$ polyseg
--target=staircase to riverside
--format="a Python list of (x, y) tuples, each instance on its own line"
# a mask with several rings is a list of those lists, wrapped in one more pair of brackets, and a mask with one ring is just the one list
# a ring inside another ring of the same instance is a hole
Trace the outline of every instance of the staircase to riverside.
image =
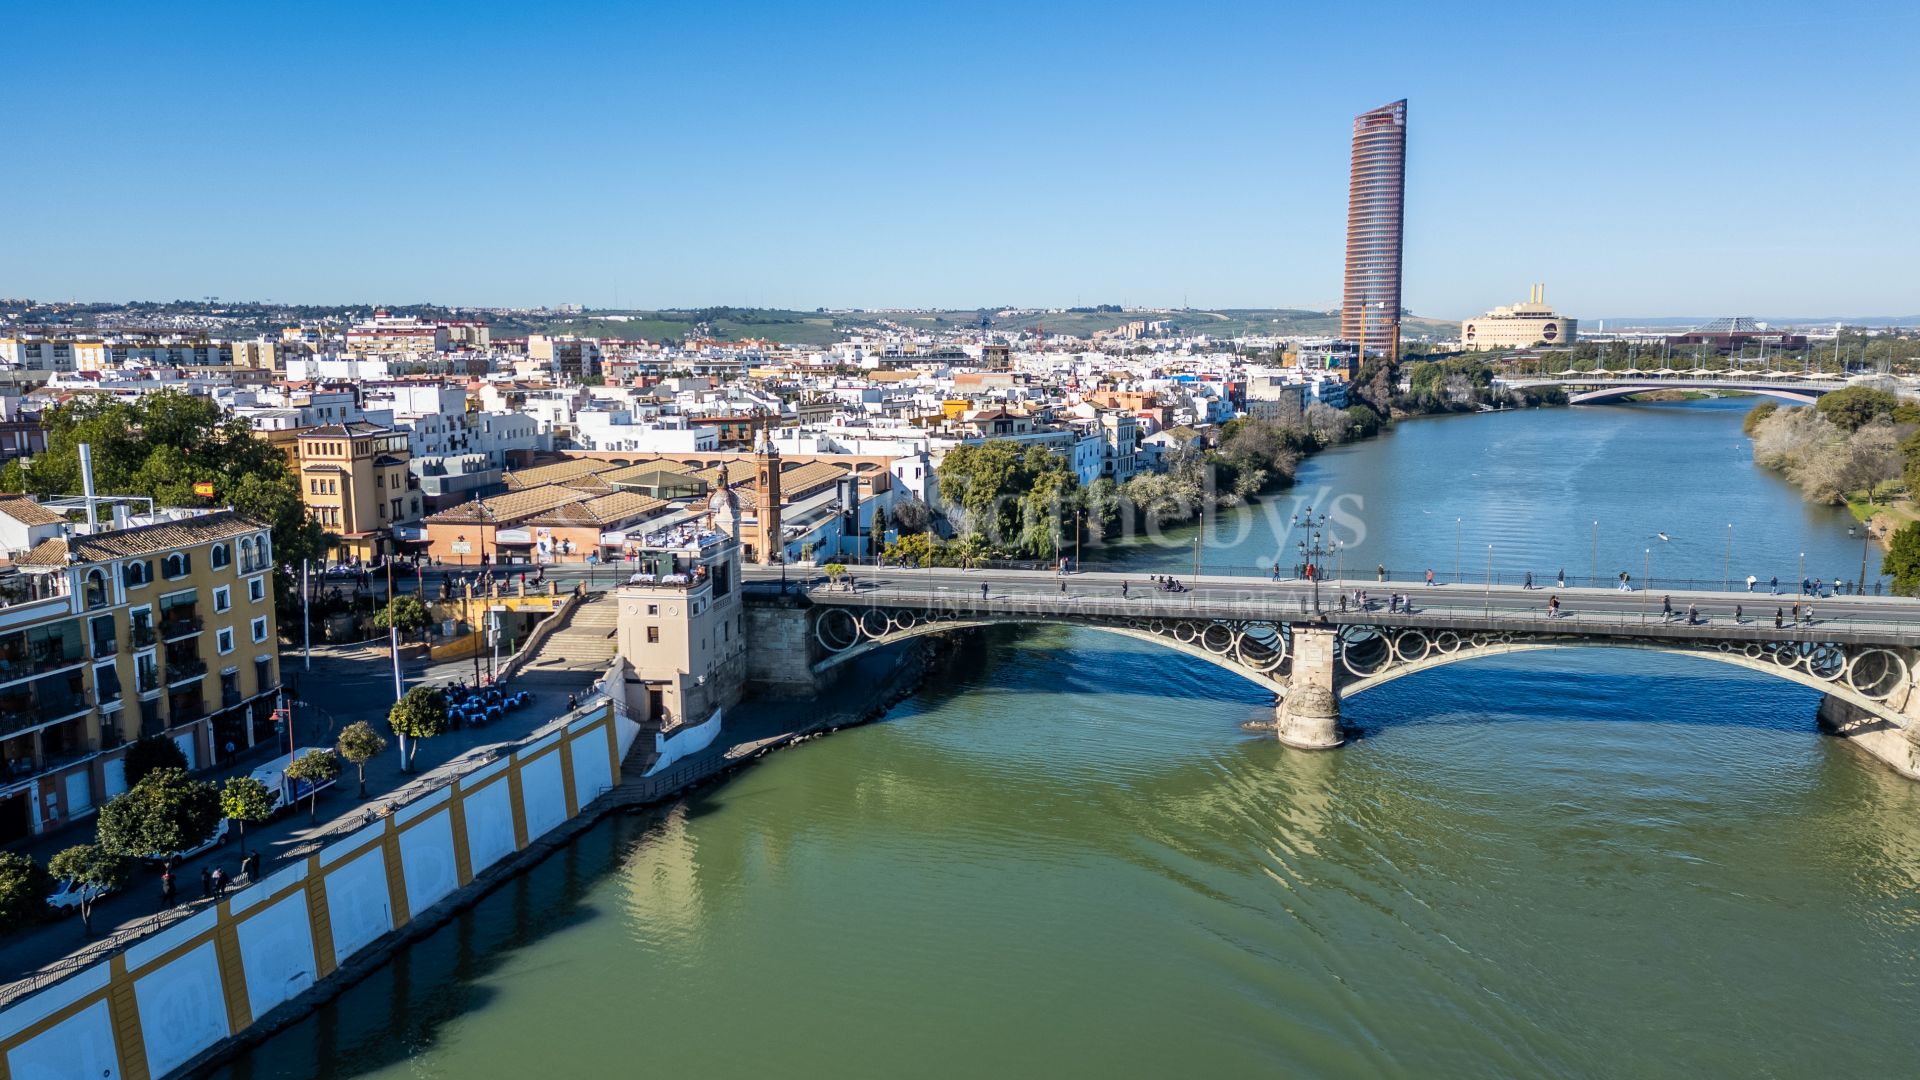
[(522, 678), (547, 674), (598, 673), (604, 671), (617, 652), (615, 634), (618, 620), (616, 603), (610, 598), (602, 594), (588, 597), (566, 617), (567, 621), (553, 632), (521, 667), (519, 673)]

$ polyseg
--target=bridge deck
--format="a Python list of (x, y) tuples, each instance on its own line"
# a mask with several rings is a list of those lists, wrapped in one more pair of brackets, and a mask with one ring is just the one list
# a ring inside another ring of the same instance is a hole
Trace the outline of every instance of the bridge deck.
[[(1813, 623), (1790, 621), (1796, 599), (1803, 614), (1809, 609), (1804, 597), (1722, 592), (1671, 592), (1674, 616), (1663, 618), (1659, 594), (1580, 587), (1562, 589), (1456, 584), (1405, 588), (1359, 580), (1320, 583), (1318, 616), (1314, 612), (1312, 583), (1301, 581), (1203, 577), (1185, 593), (1159, 592), (1138, 574), (1080, 573), (1062, 577), (1047, 571), (973, 571), (854, 567), (850, 584), (829, 585), (820, 577), (788, 584), (816, 604), (929, 608), (982, 619), (1086, 617), (1168, 619), (1192, 618), (1444, 629), (1462, 633), (1506, 633), (1768, 642), (1793, 641), (1920, 647), (1920, 600), (1891, 597), (1839, 596), (1812, 601)], [(1364, 588), (1372, 596), (1368, 610), (1340, 610), (1339, 597)], [(1397, 591), (1411, 603), (1411, 611), (1389, 612), (1388, 591)], [(1561, 598), (1560, 615), (1549, 619), (1546, 609), (1549, 596)], [(1787, 611), (1787, 624), (1778, 630), (1772, 625), (1775, 609)], [(1689, 605), (1697, 606), (1700, 620), (1689, 625), (1684, 615)], [(761, 585), (769, 581), (765, 571), (755, 570), (748, 579)], [(1736, 622), (1735, 605), (1745, 610)]]

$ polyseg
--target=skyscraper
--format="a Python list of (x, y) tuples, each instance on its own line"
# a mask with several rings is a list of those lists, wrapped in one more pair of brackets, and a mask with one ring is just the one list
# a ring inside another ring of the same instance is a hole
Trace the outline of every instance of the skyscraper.
[(1351, 159), (1349, 214), (1340, 338), (1361, 344), (1363, 352), (1388, 350), (1397, 344), (1400, 311), (1405, 167), (1406, 99), (1402, 99), (1355, 117)]

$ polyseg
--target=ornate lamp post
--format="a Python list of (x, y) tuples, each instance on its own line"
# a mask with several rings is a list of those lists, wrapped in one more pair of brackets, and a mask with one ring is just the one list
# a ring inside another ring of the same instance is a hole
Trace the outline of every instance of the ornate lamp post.
[[(1856, 595), (1864, 595), (1866, 590), (1866, 581), (1869, 541), (1881, 535), (1882, 531), (1877, 531), (1871, 523), (1865, 523), (1858, 528), (1862, 543), (1860, 573), (1856, 585)], [(1857, 528), (1849, 526), (1848, 533), (1850, 537), (1854, 536)]]
[[(1291, 517), (1291, 527), (1309, 531), (1324, 529), (1327, 523), (1327, 515), (1323, 512), (1316, 514), (1310, 505)], [(1318, 567), (1315, 571), (1316, 579), (1318, 575)], [(1304, 544), (1296, 545), (1304, 549)]]
[(1297, 542), (1297, 547), (1304, 564), (1310, 568), (1313, 585), (1313, 609), (1316, 615), (1320, 612), (1319, 590), (1321, 575), (1316, 563), (1332, 550), (1325, 547), (1323, 533), (1316, 531), (1311, 534), (1310, 539)]

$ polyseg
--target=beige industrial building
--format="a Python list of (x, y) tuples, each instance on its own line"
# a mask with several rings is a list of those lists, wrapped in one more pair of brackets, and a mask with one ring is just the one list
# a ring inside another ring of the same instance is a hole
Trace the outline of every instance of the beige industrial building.
[(1495, 308), (1483, 316), (1463, 323), (1461, 342), (1467, 350), (1529, 348), (1538, 345), (1566, 345), (1577, 341), (1577, 320), (1557, 314), (1544, 300), (1544, 284), (1536, 284), (1531, 288), (1528, 302)]

